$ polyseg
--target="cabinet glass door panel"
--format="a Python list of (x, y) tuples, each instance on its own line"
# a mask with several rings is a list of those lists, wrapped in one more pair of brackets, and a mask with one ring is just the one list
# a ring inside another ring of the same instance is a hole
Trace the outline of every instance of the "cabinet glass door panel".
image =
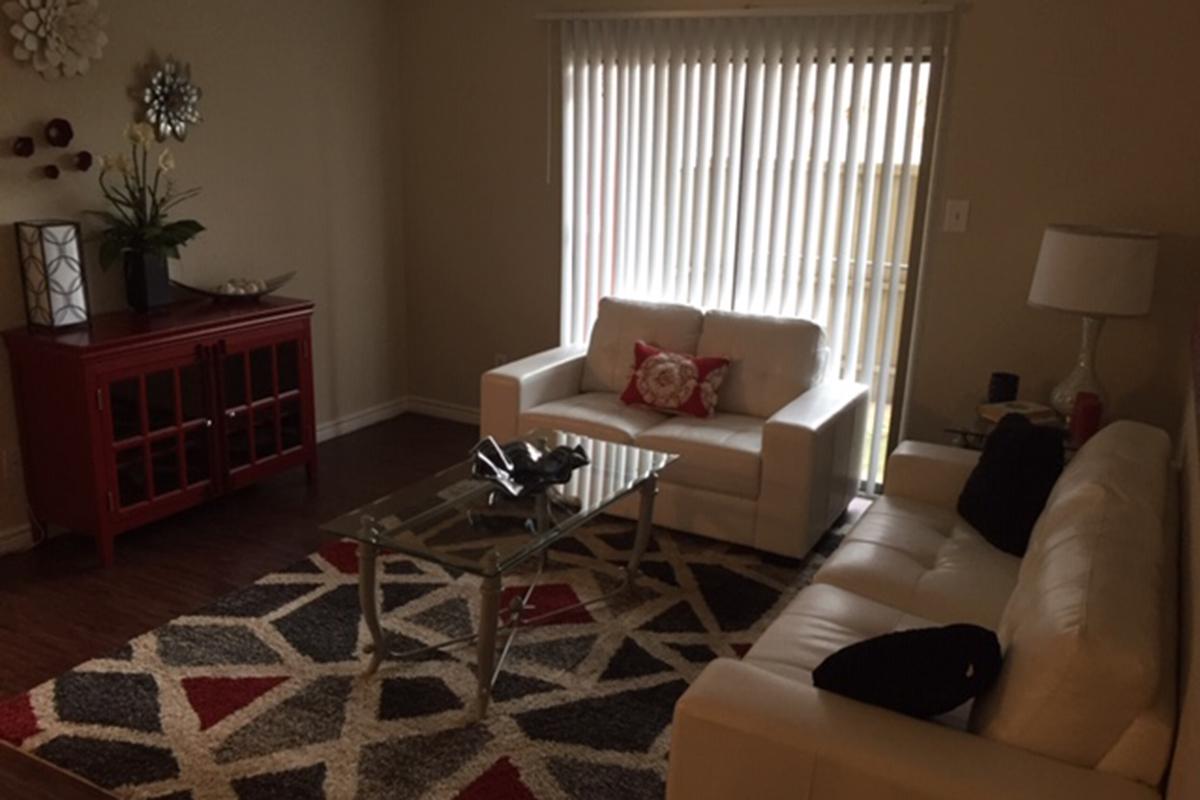
[(225, 409), (238, 408), (247, 405), (247, 392), (245, 368), (245, 355), (240, 352), (226, 354), (223, 358), (223, 383), (222, 390)]
[(184, 422), (202, 419), (206, 417), (205, 381), (200, 364), (192, 363), (183, 366), (178, 370), (181, 417)]
[(250, 353), (250, 367), (252, 400), (257, 401), (275, 396), (273, 356), (273, 349), (270, 345), (253, 349)]
[(149, 431), (159, 431), (176, 425), (175, 371), (171, 368), (148, 373), (145, 377), (145, 393)]
[(116, 451), (117, 501), (120, 507), (127, 507), (147, 500), (146, 467), (145, 448), (140, 444)]
[(112, 423), (112, 435), (115, 442), (142, 435), (141, 410), (141, 391), (139, 378), (135, 376), (112, 382), (109, 386), (109, 404)]
[(290, 336), (285, 338), (251, 337), (227, 342), (221, 365), (223, 373), (223, 428), (222, 439), (225, 449), (224, 468), (230, 471), (250, 470), (249, 475), (257, 475), (256, 468), (261, 463), (266, 470), (285, 453), (293, 453), (304, 445), (307, 429), (306, 408), (301, 391), (304, 372), (303, 353), (300, 339)]
[(289, 340), (277, 344), (276, 353), (278, 376), (278, 387), (280, 394), (298, 390), (299, 386), (300, 365), (299, 358), (299, 348), (297, 340)]
[(113, 512), (144, 514), (146, 502), (152, 506), (161, 498), (178, 504), (181, 491), (212, 481), (213, 453), (211, 379), (209, 362), (198, 360), (199, 349), (190, 348), (173, 359), (167, 358), (143, 365), (136, 373), (122, 372), (101, 378), (102, 393), (109, 401), (107, 412), (116, 446), (110, 457), (112, 507)]
[(246, 414), (242, 412), (231, 415), (227, 414), (225, 424), (226, 453), (229, 468), (234, 469), (248, 465), (251, 461), (250, 432)]
[(150, 447), (154, 495), (158, 496), (179, 490), (181, 486), (178, 446), (178, 438), (173, 435), (168, 437), (153, 441)]
[(255, 460), (260, 460), (279, 454), (276, 425), (276, 404), (266, 404), (254, 409), (254, 448)]
[(208, 481), (211, 477), (210, 450), (209, 431), (205, 428), (194, 428), (184, 433), (184, 463), (187, 483), (189, 487)]
[(301, 446), (303, 442), (303, 433), (301, 403), (298, 395), (281, 401), (279, 406), (281, 447), (285, 451)]

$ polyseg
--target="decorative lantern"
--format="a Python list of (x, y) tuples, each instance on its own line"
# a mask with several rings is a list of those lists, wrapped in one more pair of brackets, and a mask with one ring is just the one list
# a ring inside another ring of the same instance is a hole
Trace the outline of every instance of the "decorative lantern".
[(82, 261), (80, 226), (75, 222), (63, 220), (36, 220), (15, 223), (19, 262), (24, 290), (27, 319), (30, 325), (49, 328), (60, 328), (86, 323), (90, 317), (85, 274)]

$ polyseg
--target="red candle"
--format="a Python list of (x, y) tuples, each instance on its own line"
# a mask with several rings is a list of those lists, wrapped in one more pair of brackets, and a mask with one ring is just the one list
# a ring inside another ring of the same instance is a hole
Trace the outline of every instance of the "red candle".
[(1070, 416), (1070, 435), (1072, 443), (1075, 447), (1080, 447), (1099, 430), (1102, 413), (1102, 405), (1097, 394), (1090, 392), (1079, 392), (1076, 396), (1073, 410)]

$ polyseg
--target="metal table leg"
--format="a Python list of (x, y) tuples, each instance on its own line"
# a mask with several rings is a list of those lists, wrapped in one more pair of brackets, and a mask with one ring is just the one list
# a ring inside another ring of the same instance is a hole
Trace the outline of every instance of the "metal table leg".
[(487, 711), (496, 671), (496, 645), (499, 616), (500, 580), (497, 567), (497, 557), (494, 550), (485, 557), (485, 575), (481, 587), (481, 606), (477, 647), (477, 693), (475, 713), (477, 719), (483, 719)]
[(657, 494), (657, 475), (651, 473), (641, 484), (639, 488), (640, 498), (638, 519), (633, 550), (624, 571), (624, 579), (626, 586), (633, 583), (639, 571), (640, 562), (649, 543), (653, 525), (653, 513), (655, 498)]
[(376, 562), (378, 549), (376, 545), (364, 542), (359, 544), (359, 600), (364, 621), (372, 639), (371, 648), (372, 658), (365, 674), (370, 675), (377, 670), (386, 652), (386, 647), (378, 619), (377, 577)]

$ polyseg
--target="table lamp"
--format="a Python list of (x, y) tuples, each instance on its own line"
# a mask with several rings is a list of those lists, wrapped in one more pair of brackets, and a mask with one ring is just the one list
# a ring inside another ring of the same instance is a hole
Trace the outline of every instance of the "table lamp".
[(1061, 415), (1068, 416), (1079, 392), (1093, 392), (1106, 404), (1106, 397), (1094, 370), (1096, 344), (1106, 318), (1112, 316), (1141, 316), (1150, 310), (1158, 245), (1157, 233), (1077, 225), (1053, 224), (1045, 229), (1028, 300), (1030, 305), (1082, 314), (1083, 328), (1081, 347), (1075, 367), (1053, 390), (1050, 403)]

